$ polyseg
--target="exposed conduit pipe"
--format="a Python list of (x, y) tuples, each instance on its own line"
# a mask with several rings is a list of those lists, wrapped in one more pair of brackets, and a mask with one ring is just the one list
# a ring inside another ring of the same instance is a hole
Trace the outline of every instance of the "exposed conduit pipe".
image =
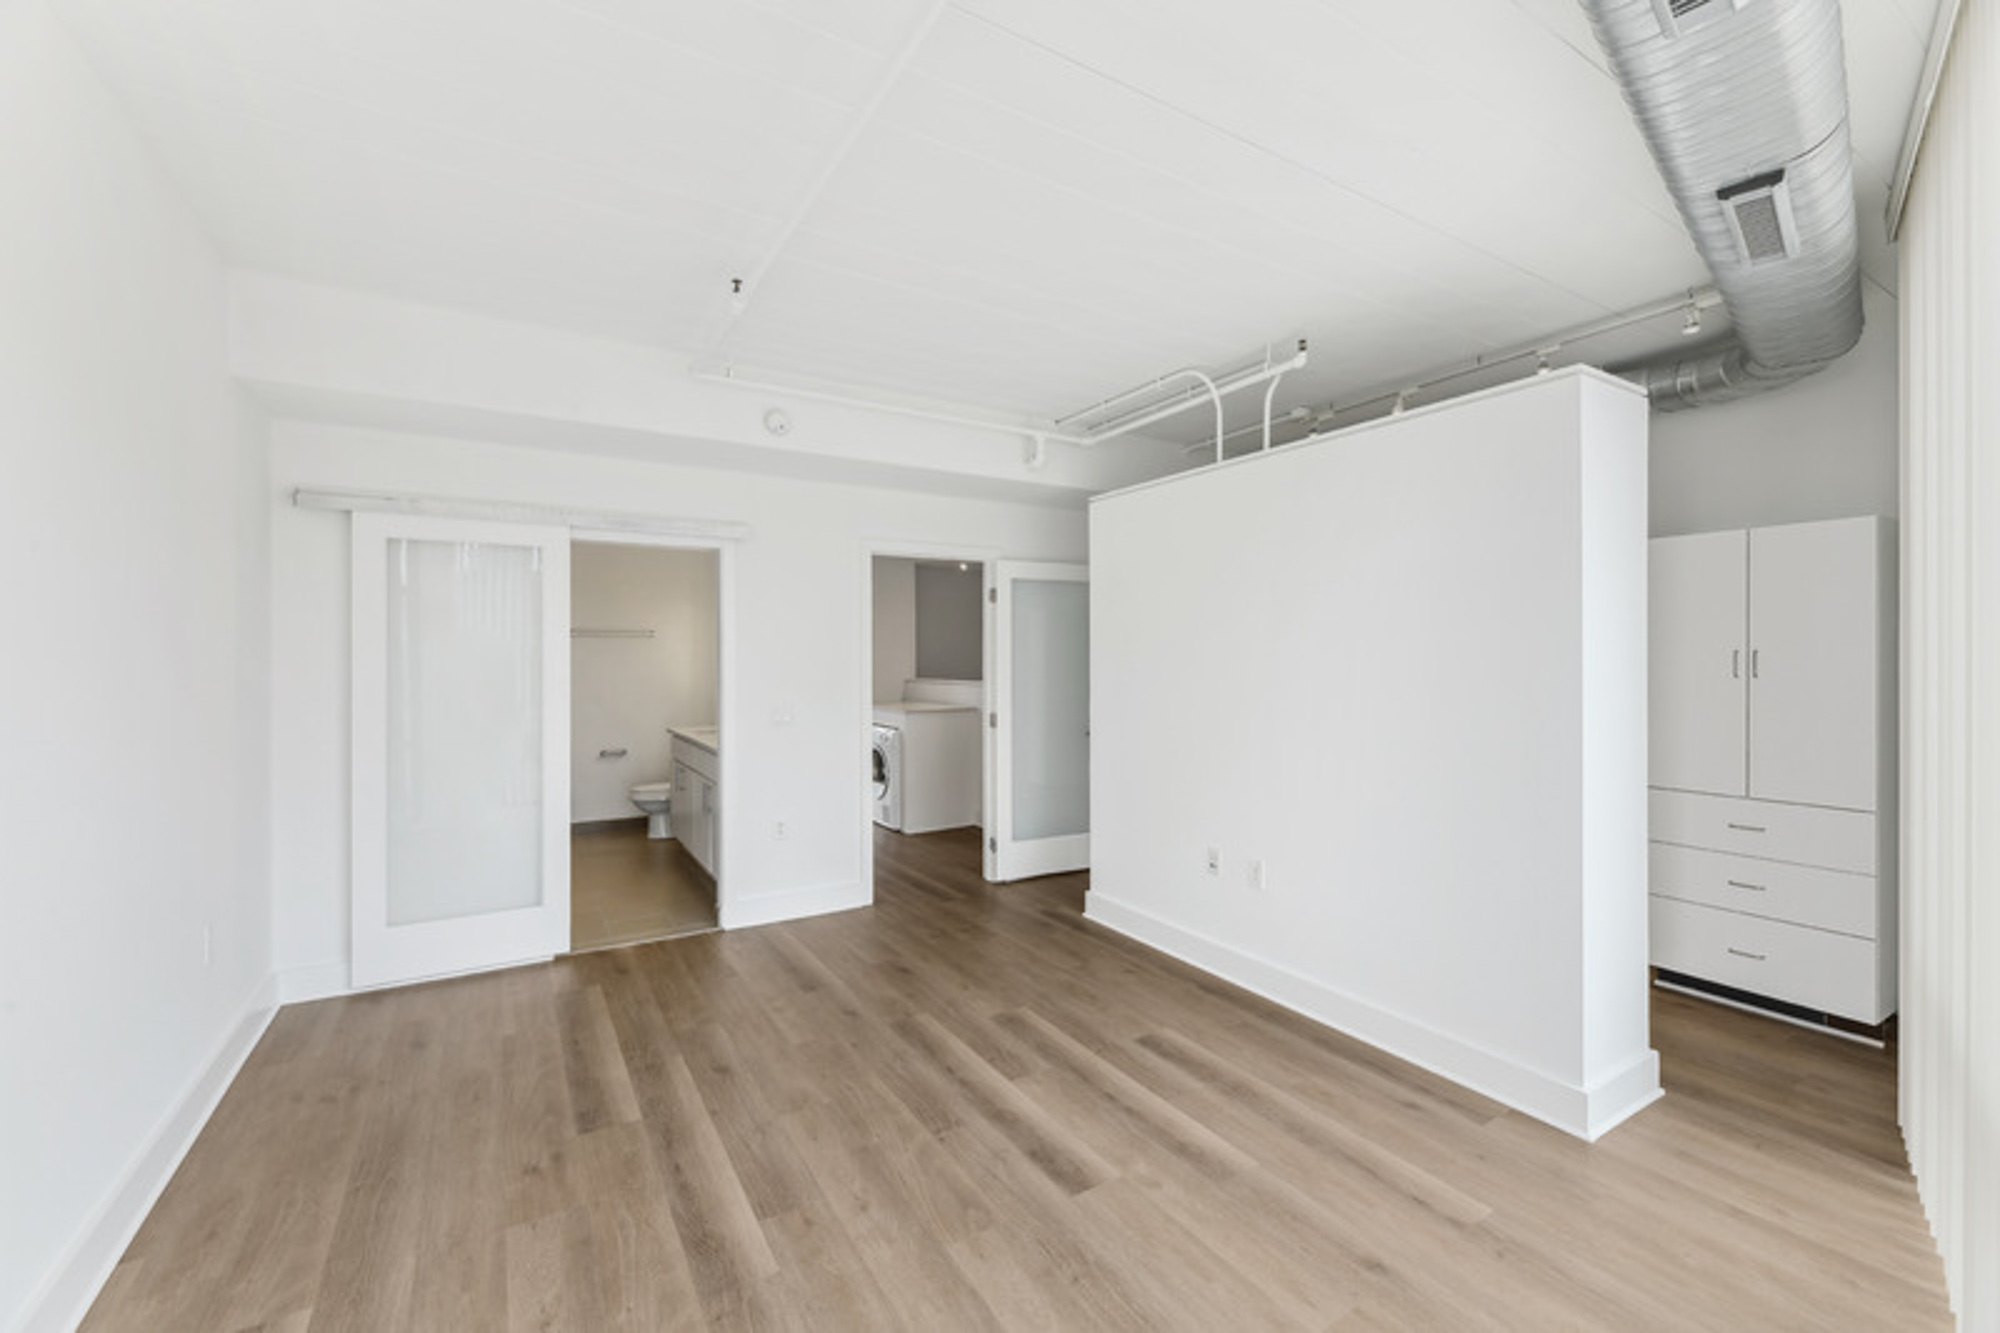
[[(1151, 409), (1147, 409), (1090, 432), (1086, 442), (1094, 444), (1125, 434), (1182, 412), (1202, 399), (1198, 396), (1190, 396)], [(1302, 340), (1300, 350), (1285, 362), (1268, 365), (1213, 381), (1215, 398), (1224, 397), (1240, 390), (1261, 384), (1307, 364), (1307, 354)], [(1161, 378), (1154, 387), (1176, 378), (1207, 377), (1198, 371), (1182, 370)]]
[[(1086, 433), (1067, 432), (1034, 424), (999, 421), (877, 399), (861, 394), (806, 386), (740, 374), (733, 366), (691, 369), (689, 374), (698, 381), (831, 403), (850, 408), (900, 415), (959, 427), (1024, 436), (1038, 452), (1037, 442), (1056, 442), (1087, 448), (1179, 414), (1207, 398), (1215, 405), (1218, 438), (1223, 439), (1221, 398), (1239, 390), (1272, 380), (1307, 363), (1305, 342), (1301, 339), (1298, 352), (1289, 360), (1217, 379), (1191, 367), (1158, 378), (1140, 391), (1153, 391), (1176, 380), (1197, 379), (1207, 392), (1138, 412)], [(1120, 401), (1134, 395), (1124, 394), (1104, 401)], [(1075, 420), (1080, 413), (1064, 419)]]
[(718, 369), (698, 368), (689, 371), (691, 377), (699, 381), (829, 403), (854, 409), (887, 413), (959, 427), (1023, 436), (1031, 441), (1038, 440), (1085, 446), (1096, 443), (1093, 437), (1061, 432), (1035, 425), (986, 419), (876, 399), (855, 393), (813, 388), (778, 380), (763, 379), (739, 374), (734, 367), (726, 366)]
[(1698, 356), (1645, 364), (1622, 372), (1644, 383), (1655, 406), (1665, 411), (1724, 401), (1792, 382), (1825, 366), (1859, 341), (1862, 324), (1858, 244), (1839, 4), (1833, 0), (1674, 0), (1584, 0), (1584, 5), (1665, 183), (1727, 306), (1735, 335), (1728, 344)]
[(1268, 452), (1272, 445), (1272, 417), (1273, 401), (1281, 376), (1272, 378), (1267, 387), (1263, 402), (1262, 419), (1262, 434), (1261, 451)]

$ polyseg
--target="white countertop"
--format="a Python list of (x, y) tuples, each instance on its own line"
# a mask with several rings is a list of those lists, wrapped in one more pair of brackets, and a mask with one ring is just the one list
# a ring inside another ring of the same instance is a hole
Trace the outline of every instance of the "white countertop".
[(712, 725), (708, 726), (669, 727), (670, 736), (677, 741), (684, 741), (689, 744), (719, 756), (719, 728)]
[(978, 712), (977, 705), (911, 701), (898, 701), (874, 704), (874, 710), (878, 718), (887, 713), (906, 714), (964, 712)]

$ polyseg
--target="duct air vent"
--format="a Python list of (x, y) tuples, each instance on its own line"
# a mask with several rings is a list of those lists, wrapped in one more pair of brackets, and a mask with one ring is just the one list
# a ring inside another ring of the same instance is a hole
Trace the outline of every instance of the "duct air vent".
[(1671, 40), (1716, 20), (1726, 17), (1740, 7), (1744, 0), (1653, 0), (1653, 6), (1663, 35)]
[(1798, 234), (1782, 169), (1742, 180), (1717, 191), (1742, 261), (1753, 266), (1789, 257), (1798, 253)]

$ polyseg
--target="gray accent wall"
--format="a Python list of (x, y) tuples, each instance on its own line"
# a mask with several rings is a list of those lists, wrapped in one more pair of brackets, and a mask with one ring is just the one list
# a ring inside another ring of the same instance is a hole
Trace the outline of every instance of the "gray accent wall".
[(915, 573), (916, 629), (916, 675), (929, 679), (980, 680), (983, 674), (982, 610), (983, 572), (977, 565), (961, 570), (953, 566), (919, 564)]

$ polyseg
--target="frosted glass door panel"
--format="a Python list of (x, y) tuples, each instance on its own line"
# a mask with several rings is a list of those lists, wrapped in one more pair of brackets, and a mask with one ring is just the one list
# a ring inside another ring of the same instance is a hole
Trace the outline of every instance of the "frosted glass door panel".
[(538, 905), (542, 900), (540, 551), (517, 546), (392, 539), (388, 549), (387, 922), (394, 926)]
[(568, 946), (569, 551), (567, 530), (399, 515), (355, 514), (352, 532), (352, 978), (357, 987), (416, 980), (548, 957)]
[(1086, 868), (1089, 863), (1089, 604), (1086, 568), (1078, 565), (994, 561), (990, 564), (987, 603), (988, 750), (983, 871), (987, 879), (999, 882)]
[(1085, 583), (1024, 579), (1014, 583), (1012, 651), (1013, 783), (1013, 837), (1028, 840), (1085, 833), (1089, 826), (1088, 650), (1088, 587)]

